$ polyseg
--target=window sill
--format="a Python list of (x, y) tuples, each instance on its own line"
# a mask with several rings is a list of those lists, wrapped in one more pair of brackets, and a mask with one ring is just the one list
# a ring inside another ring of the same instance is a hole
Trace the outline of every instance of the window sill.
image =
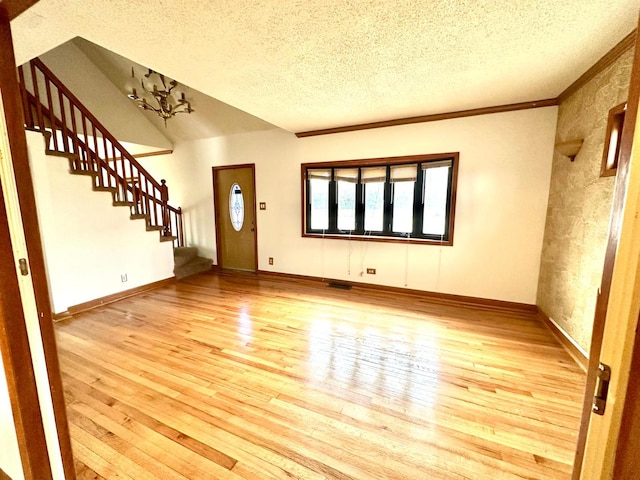
[(394, 237), (371, 235), (372, 236), (362, 235), (350, 235), (346, 234), (342, 235), (334, 234), (324, 234), (309, 233), (303, 232), (302, 237), (310, 238), (331, 239), (357, 241), (365, 241), (389, 243), (416, 244), (446, 246), (453, 246), (453, 240), (451, 239), (443, 241), (430, 239), (411, 238), (403, 237)]

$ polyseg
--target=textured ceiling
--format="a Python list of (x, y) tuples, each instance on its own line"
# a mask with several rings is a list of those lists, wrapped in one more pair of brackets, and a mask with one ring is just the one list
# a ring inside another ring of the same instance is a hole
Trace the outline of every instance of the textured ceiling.
[(292, 132), (549, 98), (559, 94), (636, 26), (639, 0), (447, 0), (212, 0), (208, 1), (82, 0), (42, 0), (12, 22), (17, 59), (20, 64), (78, 35), (204, 93)]
[[(189, 115), (178, 115), (169, 120), (166, 128), (163, 121), (154, 112), (141, 110), (144, 115), (174, 144), (181, 141), (201, 139), (276, 128), (273, 125), (204, 94), (185, 85), (180, 83), (179, 88), (191, 102), (194, 112)], [(147, 67), (139, 65), (121, 56), (80, 38), (76, 38), (70, 41), (81, 50), (124, 95), (129, 93), (126, 89), (132, 66), (137, 71), (139, 76), (146, 71)], [(72, 57), (68, 61), (75, 61)]]

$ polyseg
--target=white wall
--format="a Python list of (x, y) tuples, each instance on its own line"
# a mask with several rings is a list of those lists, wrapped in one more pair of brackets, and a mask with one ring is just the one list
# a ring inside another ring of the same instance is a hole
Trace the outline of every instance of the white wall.
[(19, 449), (15, 427), (3, 363), (1, 354), (0, 357), (0, 468), (14, 480), (24, 479)]
[[(215, 261), (215, 229), (213, 236), (213, 245), (209, 236), (211, 231), (212, 201), (211, 172), (207, 168), (205, 164), (192, 157), (188, 150), (192, 143), (182, 143), (182, 155), (173, 154), (139, 158), (138, 162), (157, 180), (165, 179), (168, 187), (170, 205), (183, 208), (183, 221), (188, 242), (201, 247), (203, 253)], [(217, 145), (216, 139), (193, 142), (196, 144)], [(206, 208), (211, 205), (211, 209)]]
[[(216, 251), (211, 167), (230, 164), (256, 163), (257, 202), (267, 202), (267, 211), (257, 211), (259, 269), (355, 281), (531, 304), (535, 302), (556, 124), (557, 106), (528, 110), (298, 139), (293, 134), (280, 130), (253, 133), (182, 143), (175, 146), (173, 165), (181, 168), (176, 178), (167, 177), (171, 184), (170, 193), (175, 203), (184, 207), (188, 241), (214, 259)], [(454, 246), (446, 247), (306, 238), (301, 237), (300, 163), (448, 152), (460, 151)], [(367, 267), (377, 268), (377, 275), (359, 275)], [(274, 266), (268, 265), (268, 257), (274, 257)]]
[[(173, 277), (173, 246), (171, 242), (160, 242), (158, 231), (146, 232), (144, 220), (130, 220), (128, 207), (112, 207), (112, 195), (107, 192), (93, 192), (89, 177), (68, 174), (69, 166), (66, 158), (45, 155), (42, 134), (27, 132), (30, 161), (50, 290), (54, 313), (60, 313), (72, 306), (125, 290), (168, 278)], [(121, 282), (121, 274), (127, 274), (128, 282)]]
[(157, 129), (125, 95), (124, 88), (120, 90), (112, 83), (104, 75), (86, 56), (81, 50), (72, 43), (68, 42), (39, 57), (45, 64), (89, 110), (118, 140), (156, 147), (160, 149), (172, 149), (172, 144), (168, 138)]

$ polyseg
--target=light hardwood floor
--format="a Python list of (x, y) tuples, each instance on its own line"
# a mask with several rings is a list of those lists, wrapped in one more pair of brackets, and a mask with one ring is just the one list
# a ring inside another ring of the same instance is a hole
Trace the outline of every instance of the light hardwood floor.
[(459, 306), (404, 295), (357, 290), (341, 291), (316, 282), (205, 274), (87, 312), (56, 325), (56, 330), (78, 478), (187, 479), (415, 479), (426, 480), (569, 479), (579, 419), (584, 375), (533, 313)]

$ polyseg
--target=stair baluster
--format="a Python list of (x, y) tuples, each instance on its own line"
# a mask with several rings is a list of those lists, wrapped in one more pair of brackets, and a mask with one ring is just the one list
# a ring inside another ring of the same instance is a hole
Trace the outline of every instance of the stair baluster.
[(42, 132), (47, 140), (47, 150), (70, 155), (71, 173), (89, 174), (94, 177), (94, 190), (111, 191), (116, 205), (125, 205), (130, 207), (131, 218), (145, 218), (148, 230), (160, 230), (161, 241), (172, 240), (177, 248), (184, 246), (184, 236), (182, 210), (169, 205), (168, 188), (164, 179), (159, 184), (120, 143), (38, 58), (30, 62), (27, 76), (22, 66), (18, 70), (26, 127), (31, 130)]

